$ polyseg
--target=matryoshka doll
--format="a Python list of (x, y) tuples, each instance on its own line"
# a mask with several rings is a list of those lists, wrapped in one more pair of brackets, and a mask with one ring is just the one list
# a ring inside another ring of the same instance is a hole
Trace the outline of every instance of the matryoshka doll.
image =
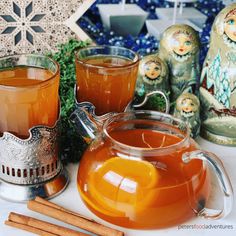
[[(137, 80), (135, 93), (136, 99), (136, 100), (140, 102), (144, 100), (145, 96), (151, 92), (156, 91), (162, 91), (168, 98), (168, 96), (170, 92), (168, 76), (169, 76), (168, 68), (165, 62), (160, 59), (157, 55), (158, 54), (154, 54), (143, 57), (144, 58), (140, 61), (138, 78)], [(163, 110), (165, 106), (165, 101), (162, 96), (158, 95), (152, 95), (154, 96), (150, 97), (147, 103), (144, 108), (154, 110), (159, 110), (163, 111)]]
[(198, 33), (190, 26), (181, 24), (177, 24), (170, 27), (164, 32), (161, 38), (160, 43), (159, 56), (168, 64), (170, 75), (171, 97), (171, 101), (173, 102), (183, 93), (187, 92), (197, 94), (199, 85), (200, 74), (199, 63), (199, 49), (200, 45)]
[(214, 22), (211, 33), (210, 47), (204, 63), (201, 78), (200, 97), (202, 109), (202, 118), (203, 122), (202, 131), (202, 135), (206, 138), (216, 143), (236, 146), (236, 70), (236, 3), (234, 3), (225, 8), (219, 13)]
[(175, 110), (173, 115), (188, 123), (190, 128), (191, 133), (191, 137), (195, 138), (199, 135), (200, 131), (200, 124), (201, 126), (200, 117), (200, 102), (198, 98), (198, 97), (193, 94), (189, 93), (184, 93), (179, 96), (176, 102)]

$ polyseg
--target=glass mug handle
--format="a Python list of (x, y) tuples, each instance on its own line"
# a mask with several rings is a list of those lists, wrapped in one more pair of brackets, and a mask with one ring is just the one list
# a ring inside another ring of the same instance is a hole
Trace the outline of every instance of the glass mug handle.
[(200, 150), (199, 150), (183, 154), (182, 160), (186, 163), (187, 163), (194, 159), (199, 159), (203, 161), (206, 161), (208, 165), (212, 167), (217, 177), (218, 182), (222, 191), (224, 199), (224, 205), (222, 210), (218, 210), (214, 209), (204, 208), (199, 212), (198, 211), (198, 216), (203, 217), (209, 219), (217, 219), (222, 218), (226, 216), (231, 212), (233, 205), (233, 189), (231, 183), (227, 174), (221, 161), (215, 154), (208, 152)]
[[(100, 116), (95, 115), (95, 107), (92, 103), (88, 102), (81, 102), (79, 103), (76, 98), (77, 91), (77, 87), (75, 84), (74, 91), (75, 105), (75, 109), (73, 113), (71, 114), (70, 119), (77, 127), (77, 129), (79, 133), (88, 144), (93, 140), (94, 140), (101, 130), (102, 128), (102, 124), (108, 119), (113, 116), (117, 112), (110, 112)], [(145, 105), (148, 100), (149, 97), (158, 94), (164, 97), (166, 103), (166, 107), (165, 112), (169, 114), (170, 107), (170, 103), (168, 98), (164, 92), (160, 91), (154, 91), (147, 94), (146, 95), (144, 100), (142, 103), (134, 105), (130, 102), (125, 109), (125, 112), (132, 110), (134, 109), (132, 108), (139, 108)]]
[(166, 112), (168, 115), (170, 108), (170, 102), (168, 98), (164, 92), (156, 90), (157, 91), (153, 91), (146, 94), (144, 100), (143, 99), (142, 103), (138, 104), (133, 104), (132, 107), (135, 108), (140, 108), (145, 105), (149, 98), (152, 96), (157, 94), (162, 96), (164, 98), (166, 106), (165, 110), (165, 114)]

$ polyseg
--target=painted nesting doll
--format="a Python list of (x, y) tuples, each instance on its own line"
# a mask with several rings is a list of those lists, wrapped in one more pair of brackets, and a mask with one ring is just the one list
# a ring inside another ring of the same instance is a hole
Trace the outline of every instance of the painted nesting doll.
[(201, 126), (200, 117), (200, 102), (198, 98), (198, 97), (193, 94), (189, 93), (183, 93), (177, 99), (175, 108), (174, 115), (175, 116), (188, 123), (190, 128), (191, 133), (191, 137), (195, 138), (199, 135), (200, 131), (200, 124)]
[(219, 13), (214, 22), (212, 27), (209, 51), (204, 62), (201, 78), (200, 97), (202, 109), (202, 113), (201, 113), (203, 122), (202, 131), (202, 135), (208, 139), (216, 143), (236, 146), (236, 3), (234, 3), (225, 8)]
[[(136, 97), (136, 101), (140, 102), (144, 100), (145, 96), (151, 92), (156, 91), (161, 91), (168, 97), (170, 91), (169, 84), (168, 76), (169, 76), (168, 68), (165, 62), (160, 59), (157, 55), (158, 54), (153, 54), (151, 55), (145, 56), (140, 62), (139, 68), (139, 72), (137, 81), (136, 86), (136, 91), (135, 95)], [(144, 108), (147, 109), (155, 110), (164, 111), (165, 107), (165, 100), (159, 95), (154, 95), (149, 98), (147, 103)]]
[(198, 33), (190, 26), (181, 24), (177, 24), (170, 27), (164, 32), (160, 41), (160, 45), (159, 54), (160, 58), (164, 60), (168, 64), (170, 75), (171, 101), (173, 102), (183, 93), (188, 92), (197, 94), (199, 85), (200, 74), (199, 63), (199, 51), (200, 45)]

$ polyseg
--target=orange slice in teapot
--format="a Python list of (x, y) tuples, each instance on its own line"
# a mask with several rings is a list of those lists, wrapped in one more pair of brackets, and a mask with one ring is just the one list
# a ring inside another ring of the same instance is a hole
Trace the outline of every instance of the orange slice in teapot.
[(113, 213), (117, 212), (121, 213), (128, 212), (133, 212), (133, 210), (142, 209), (146, 206), (150, 204), (155, 200), (155, 196), (154, 196), (147, 193), (156, 186), (158, 182), (158, 172), (154, 166), (150, 163), (142, 160), (126, 159), (118, 157), (114, 157), (104, 162), (95, 172), (90, 175), (89, 188), (90, 193), (102, 207)]

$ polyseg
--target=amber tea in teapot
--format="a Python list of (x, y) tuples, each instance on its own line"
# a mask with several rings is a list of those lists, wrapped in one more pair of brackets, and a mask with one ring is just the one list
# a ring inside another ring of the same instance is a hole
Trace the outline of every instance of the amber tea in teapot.
[[(184, 148), (178, 152), (170, 155), (154, 156), (150, 156), (142, 157), (142, 155), (133, 159), (128, 156), (119, 157), (119, 153), (108, 154), (111, 144), (109, 141), (104, 144), (103, 148), (95, 151), (86, 151), (83, 161), (78, 178), (79, 188), (87, 206), (99, 216), (106, 215), (106, 221), (115, 222), (120, 225), (128, 227), (137, 227), (142, 228), (160, 226), (164, 226), (183, 221), (195, 212), (189, 211), (191, 204), (195, 205), (195, 208), (200, 207), (207, 200), (209, 192), (209, 178), (200, 160), (191, 163), (191, 170), (183, 167), (181, 159), (183, 152), (194, 150), (196, 146), (192, 145)], [(118, 131), (111, 131), (110, 136), (123, 143), (134, 147), (145, 148), (164, 148), (184, 140), (173, 135), (164, 134), (160, 132), (137, 129), (138, 130)], [(100, 168), (90, 172), (88, 179), (84, 180), (83, 173), (88, 173), (88, 167), (92, 165), (95, 157), (97, 164), (102, 163)], [(195, 183), (197, 187), (193, 189), (192, 177), (196, 177)], [(86, 184), (88, 191), (86, 197), (83, 190)], [(172, 158), (176, 159), (174, 164)], [(112, 155), (109, 159), (105, 159), (109, 156)]]
[[(223, 168), (214, 155), (200, 150), (198, 146), (189, 136), (189, 130), (184, 122), (168, 115), (156, 112), (146, 111), (137, 111), (133, 112), (117, 114), (110, 117), (102, 127), (98, 128), (96, 137), (91, 143), (83, 155), (79, 168), (78, 175), (78, 188), (83, 200), (90, 210), (100, 217), (110, 222), (124, 227), (144, 229), (145, 228), (157, 228), (166, 227), (178, 224), (187, 220), (197, 214), (209, 217), (210, 214), (205, 207), (207, 201), (211, 190), (209, 169), (203, 160), (207, 160), (210, 164), (212, 159), (220, 166), (217, 171), (220, 169), (221, 175), (227, 176)], [(229, 186), (229, 193), (231, 188), (230, 182), (226, 177), (225, 184)], [(224, 214), (224, 211), (219, 211), (218, 216)], [(215, 217), (211, 214), (210, 218)], [(225, 209), (226, 212), (230, 209)]]

